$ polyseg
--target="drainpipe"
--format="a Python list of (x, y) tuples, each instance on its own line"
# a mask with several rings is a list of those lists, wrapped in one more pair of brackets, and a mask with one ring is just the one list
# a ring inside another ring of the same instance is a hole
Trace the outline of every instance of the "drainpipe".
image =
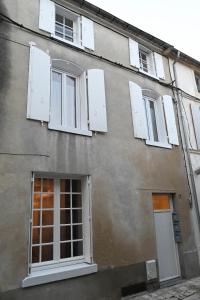
[[(183, 149), (184, 156), (185, 160), (187, 174), (190, 192), (190, 207), (192, 208), (194, 203), (194, 205), (198, 224), (199, 231), (200, 233), (200, 214), (198, 205), (198, 201), (195, 183), (194, 174), (191, 161), (188, 143), (187, 135), (186, 126), (183, 113), (182, 110), (182, 93), (177, 88), (176, 92), (177, 98), (177, 102), (176, 100), (178, 114), (179, 124)], [(177, 51), (177, 56), (173, 63), (174, 82), (176, 87), (178, 88), (177, 77), (176, 64), (180, 57), (180, 51)]]

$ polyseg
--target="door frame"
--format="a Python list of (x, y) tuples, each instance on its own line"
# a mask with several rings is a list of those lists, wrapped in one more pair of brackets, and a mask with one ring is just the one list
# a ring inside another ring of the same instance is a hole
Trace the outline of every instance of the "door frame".
[[(155, 213), (159, 213), (170, 212), (171, 214), (171, 225), (174, 233), (174, 228), (172, 216), (173, 210), (174, 212), (173, 196), (172, 194), (163, 192), (164, 193), (159, 192), (161, 193), (152, 193), (152, 203), (153, 201), (153, 194), (159, 195), (168, 195), (169, 197), (170, 205), (170, 209), (155, 210), (153, 209), (154, 228), (155, 236), (156, 247), (156, 251), (157, 261), (158, 262), (158, 253), (156, 234), (155, 221), (154, 215)], [(178, 245), (176, 241), (175, 242), (175, 238), (174, 234), (173, 234), (172, 238), (174, 243), (175, 249), (175, 255), (177, 270), (177, 275), (168, 277), (163, 279), (160, 279), (158, 275), (158, 278), (160, 283), (161, 282), (162, 282), (174, 279), (180, 277), (181, 277), (181, 273), (180, 262)], [(159, 276), (159, 262), (157, 264), (158, 274)]]

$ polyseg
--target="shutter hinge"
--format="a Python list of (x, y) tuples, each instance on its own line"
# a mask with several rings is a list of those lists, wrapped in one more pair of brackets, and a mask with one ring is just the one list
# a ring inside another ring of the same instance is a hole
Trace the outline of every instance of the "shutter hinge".
[(90, 124), (90, 120), (87, 120), (88, 127)]

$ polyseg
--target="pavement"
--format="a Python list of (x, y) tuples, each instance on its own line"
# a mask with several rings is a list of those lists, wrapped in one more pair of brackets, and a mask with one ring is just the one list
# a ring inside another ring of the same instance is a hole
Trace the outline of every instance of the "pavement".
[(124, 300), (183, 300), (181, 299), (190, 300), (200, 300), (200, 277), (189, 280), (185, 281), (184, 281), (178, 284), (166, 288), (162, 288), (151, 293), (146, 292), (142, 294), (133, 296), (125, 297)]

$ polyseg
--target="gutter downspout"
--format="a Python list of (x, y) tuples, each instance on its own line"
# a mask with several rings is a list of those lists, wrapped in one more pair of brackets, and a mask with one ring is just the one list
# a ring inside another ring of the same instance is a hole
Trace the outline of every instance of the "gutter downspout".
[(177, 101), (176, 100), (178, 114), (179, 124), (182, 142), (185, 161), (189, 187), (190, 193), (190, 197), (189, 201), (190, 205), (190, 208), (192, 208), (194, 203), (196, 217), (197, 219), (198, 226), (199, 232), (200, 234), (200, 214), (199, 210), (198, 201), (195, 183), (194, 174), (191, 161), (188, 143), (187, 135), (186, 126), (183, 113), (182, 110), (182, 95), (181, 91), (178, 90), (177, 77), (176, 64), (180, 56), (180, 51), (178, 51), (177, 54), (177, 58), (174, 60), (173, 65), (174, 81), (176, 89), (177, 87), (176, 91)]

